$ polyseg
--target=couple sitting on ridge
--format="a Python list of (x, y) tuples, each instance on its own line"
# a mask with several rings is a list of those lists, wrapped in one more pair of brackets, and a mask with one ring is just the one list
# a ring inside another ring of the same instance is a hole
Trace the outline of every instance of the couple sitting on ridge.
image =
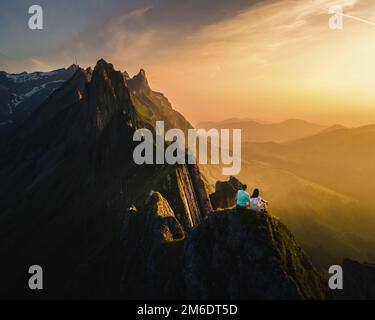
[(238, 191), (237, 196), (237, 210), (240, 211), (246, 209), (249, 204), (251, 210), (258, 212), (267, 212), (267, 208), (268, 202), (262, 199), (259, 194), (259, 190), (257, 189), (254, 190), (252, 196), (246, 191), (247, 189), (247, 185), (243, 185), (241, 190)]

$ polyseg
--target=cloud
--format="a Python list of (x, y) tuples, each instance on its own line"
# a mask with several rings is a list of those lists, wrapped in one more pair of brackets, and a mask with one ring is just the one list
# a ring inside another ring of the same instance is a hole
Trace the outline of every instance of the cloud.
[(153, 7), (151, 6), (147, 6), (149, 7), (142, 8), (138, 8), (128, 13), (127, 13), (123, 16), (125, 20), (126, 19), (138, 19), (145, 16), (145, 14)]
[[(159, 53), (164, 54), (164, 59), (167, 63), (194, 60), (204, 63), (214, 61), (216, 65), (219, 60), (248, 63), (260, 66), (270, 65), (269, 60), (275, 60), (275, 54), (285, 54), (290, 56), (309, 44), (323, 40), (331, 31), (328, 27), (328, 8), (333, 2), (329, 0), (318, 0), (304, 1), (285, 0), (281, 1), (269, 1), (259, 4), (241, 12), (233, 17), (219, 22), (204, 26), (198, 30), (186, 36), (183, 42), (175, 45), (166, 46), (164, 50), (159, 48)], [(361, 13), (355, 10), (360, 0), (336, 0), (335, 4), (342, 5), (347, 15), (351, 13)], [(281, 48), (288, 48), (283, 52)]]

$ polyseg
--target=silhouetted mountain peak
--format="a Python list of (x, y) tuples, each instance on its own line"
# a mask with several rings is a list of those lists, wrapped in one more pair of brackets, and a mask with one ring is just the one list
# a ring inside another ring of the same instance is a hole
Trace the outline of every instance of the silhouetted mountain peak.
[(101, 69), (112, 68), (113, 70), (113, 65), (102, 58), (98, 60), (96, 64), (95, 69)]
[(146, 93), (144, 94), (149, 94), (151, 93), (151, 89), (148, 82), (145, 71), (144, 69), (141, 69), (137, 75), (136, 75), (132, 78), (128, 80), (128, 85), (132, 92), (132, 93), (137, 94)]
[(140, 69), (140, 70), (138, 74), (139, 77), (141, 77), (147, 81), (146, 77), (146, 73), (144, 69)]
[(95, 108), (95, 112), (97, 116), (97, 127), (102, 129), (106, 127), (112, 119), (113, 114), (115, 113), (125, 118), (125, 121), (131, 126), (135, 126), (135, 109), (131, 102), (130, 94), (125, 82), (122, 72), (115, 70), (112, 64), (106, 62), (106, 61), (102, 59), (97, 62), (93, 72), (90, 89), (90, 99), (89, 103)]
[(76, 64), (73, 64), (66, 69), (73, 72), (75, 72), (80, 69), (80, 66)]

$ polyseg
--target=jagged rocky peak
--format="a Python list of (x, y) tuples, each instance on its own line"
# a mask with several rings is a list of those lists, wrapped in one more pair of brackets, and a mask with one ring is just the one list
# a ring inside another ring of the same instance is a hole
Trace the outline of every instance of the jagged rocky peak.
[[(108, 129), (112, 132), (108, 138), (109, 144), (116, 144), (120, 140), (120, 136), (124, 137), (129, 134), (123, 130), (136, 127), (138, 123), (138, 118), (134, 107), (131, 100), (129, 91), (125, 83), (122, 73), (114, 69), (113, 65), (102, 59), (97, 62), (94, 70), (90, 67), (86, 69), (78, 68), (76, 72), (57, 90), (49, 96), (27, 122), (22, 133), (23, 136), (28, 135), (36, 129), (40, 128), (50, 121), (59, 122), (58, 118), (64, 113), (70, 120), (66, 122), (66, 128), (58, 133), (66, 136), (67, 139), (74, 139), (77, 141), (89, 141), (93, 142), (93, 138), (101, 135), (101, 133)], [(67, 133), (71, 130), (70, 134)]]
[(91, 82), (92, 78), (93, 70), (91, 67), (89, 67), (85, 69), (84, 71), (85, 77), (86, 75), (87, 82)]
[(131, 101), (130, 94), (125, 82), (122, 72), (115, 70), (112, 64), (108, 63), (103, 59), (100, 59), (97, 63), (92, 73), (90, 88), (90, 97), (89, 102), (92, 106), (92, 112), (94, 112), (96, 116), (96, 126), (100, 131), (106, 128), (111, 121), (114, 120), (113, 115), (117, 115), (124, 119), (128, 126), (135, 127), (137, 122), (136, 117), (136, 113)]
[(128, 85), (130, 89), (133, 94), (150, 94), (152, 91), (150, 87), (147, 79), (145, 70), (141, 69), (137, 75), (127, 81)]
[(109, 68), (113, 69), (113, 64), (107, 62), (105, 59), (102, 58), (98, 60), (96, 64), (95, 68), (99, 69), (104, 68), (104, 69)]
[(148, 86), (148, 81), (146, 75), (146, 73), (144, 69), (140, 69), (139, 73), (133, 77), (133, 79), (137, 79), (141, 83)]
[(122, 73), (120, 71), (116, 71), (111, 63), (106, 62), (104, 59), (99, 59), (94, 68), (93, 75), (93, 81), (97, 79), (114, 82), (112, 85), (115, 85), (119, 83), (124, 84), (123, 79)]
[(139, 73), (138, 73), (137, 77), (141, 78), (141, 80), (145, 83), (149, 83), (147, 82), (146, 73), (144, 69), (140, 69)]
[(127, 71), (123, 71), (123, 75), (126, 82), (127, 81), (131, 78), (130, 77)]
[(76, 64), (73, 64), (66, 69), (72, 72), (75, 72), (80, 69), (80, 66)]

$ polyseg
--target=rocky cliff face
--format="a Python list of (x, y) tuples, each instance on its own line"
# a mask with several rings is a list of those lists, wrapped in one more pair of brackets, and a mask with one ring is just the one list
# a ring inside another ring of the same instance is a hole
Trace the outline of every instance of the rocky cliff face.
[(185, 280), (187, 287), (187, 294), (189, 298), (198, 297), (204, 299), (322, 299), (326, 297), (324, 282), (290, 232), (280, 221), (268, 215), (248, 211), (240, 214), (233, 210), (226, 210), (212, 215), (187, 237), (185, 247)]
[(153, 91), (150, 87), (144, 70), (142, 69), (137, 75), (132, 78), (125, 77), (131, 94), (133, 103), (136, 108), (138, 113), (150, 126), (154, 126), (157, 120), (164, 121), (166, 130), (173, 128), (177, 128), (181, 129), (185, 132), (192, 127), (190, 123), (180, 113), (173, 109), (171, 104), (165, 96), (161, 93)]
[(132, 161), (133, 131), (144, 126), (152, 128), (156, 119), (165, 120), (168, 126), (174, 126), (186, 130), (192, 126), (173, 109), (164, 97), (150, 89), (144, 71), (132, 80), (101, 59), (93, 69), (77, 70), (73, 77), (51, 95), (15, 132), (0, 161), (0, 255), (2, 259), (0, 274), (8, 274), (0, 289), (0, 297), (31, 298), (32, 294), (25, 285), (25, 269), (37, 261), (45, 270), (45, 288), (38, 298), (214, 298), (218, 297), (239, 298), (323, 298), (319, 277), (287, 229), (274, 219), (249, 212), (239, 215), (233, 211), (214, 213), (198, 166), (138, 165)]
[[(135, 165), (132, 159), (132, 151), (135, 146), (132, 137), (135, 129), (151, 125), (150, 118), (142, 115), (133, 102), (135, 98), (130, 92), (123, 74), (101, 59), (93, 69), (77, 70), (73, 77), (55, 92), (22, 124), (9, 141), (0, 163), (0, 196), (1, 200), (0, 235), (7, 240), (0, 244), (0, 252), (5, 261), (0, 270), (10, 275), (0, 290), (16, 296), (28, 295), (23, 282), (23, 269), (33, 260), (44, 261), (49, 268), (49, 281), (52, 286), (43, 293), (49, 297), (60, 297), (71, 292), (72, 287), (66, 285), (66, 279), (83, 279), (96, 273), (98, 267), (95, 261), (100, 261), (117, 247), (116, 243), (123, 237), (120, 212), (134, 203), (140, 210), (147, 207), (145, 200), (151, 190), (161, 191), (174, 213), (174, 219), (171, 215), (163, 219), (164, 236), (173, 238), (198, 224), (206, 213), (208, 195), (199, 183), (200, 175), (198, 170), (192, 170), (185, 166)], [(114, 271), (108, 277), (120, 284), (119, 274)], [(144, 103), (141, 108), (153, 110), (154, 104)], [(73, 292), (85, 292), (86, 283)], [(122, 255), (116, 253), (113, 264), (116, 270), (116, 262)], [(156, 210), (148, 208), (145, 212), (150, 214)], [(118, 288), (115, 283), (112, 288)], [(186, 122), (185, 127), (191, 126)], [(138, 233), (144, 232), (139, 228)]]
[(242, 189), (242, 184), (239, 180), (234, 177), (230, 177), (228, 181), (217, 181), (215, 187), (215, 192), (210, 195), (211, 202), (214, 209), (223, 208), (228, 208), (234, 206), (236, 203), (236, 197), (238, 190)]
[(158, 192), (151, 192), (149, 196), (146, 201), (146, 226), (151, 227), (155, 235), (154, 241), (158, 242), (163, 241), (171, 241), (181, 239), (185, 236), (184, 230), (177, 218), (176, 220), (175, 214), (169, 205), (168, 201)]

